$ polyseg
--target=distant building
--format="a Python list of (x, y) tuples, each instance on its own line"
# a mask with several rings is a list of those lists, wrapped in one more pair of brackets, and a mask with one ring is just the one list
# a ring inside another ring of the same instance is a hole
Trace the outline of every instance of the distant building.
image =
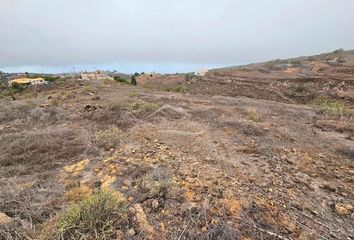
[(81, 73), (80, 78), (83, 80), (106, 80), (104, 79), (114, 80), (114, 78), (105, 73), (97, 72), (93, 73)]
[(38, 85), (43, 84), (47, 84), (47, 82), (42, 78), (19, 78), (11, 80), (7, 83), (9, 83), (9, 86), (13, 86), (13, 84), (16, 84), (24, 86)]
[(205, 76), (206, 74), (207, 72), (208, 74), (208, 70), (204, 69), (200, 70), (199, 70), (195, 72), (194, 71), (194, 75), (199, 76)]

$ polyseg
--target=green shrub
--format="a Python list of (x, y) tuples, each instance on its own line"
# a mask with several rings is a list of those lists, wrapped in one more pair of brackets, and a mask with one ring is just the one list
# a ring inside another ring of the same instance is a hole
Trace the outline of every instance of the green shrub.
[(45, 81), (52, 82), (53, 82), (59, 79), (61, 77), (55, 76), (46, 76), (44, 77)]
[(178, 85), (175, 90), (176, 90), (176, 92), (182, 93), (186, 93), (187, 89), (185, 85)]
[(125, 79), (124, 79), (119, 76), (115, 76), (114, 79), (115, 81), (123, 83), (129, 83), (127, 84), (131, 83)]
[(134, 112), (138, 113), (151, 112), (156, 110), (160, 107), (159, 106), (158, 104), (142, 101), (138, 101), (134, 102), (130, 105), (130, 109)]
[(14, 82), (11, 84), (11, 88), (16, 92), (18, 92), (24, 90), (25, 88), (23, 85), (16, 82)]
[(131, 77), (131, 84), (133, 85), (137, 85), (136, 76), (135, 75)]
[(84, 240), (89, 239), (101, 239), (99, 240), (112, 239), (115, 237), (117, 230), (122, 229), (127, 218), (126, 212), (127, 204), (123, 195), (118, 192), (105, 192), (101, 191), (87, 197), (80, 202), (69, 207), (62, 217), (60, 219), (58, 223), (58, 232), (56, 237), (59, 239), (80, 239)]
[(332, 113), (337, 114), (343, 117), (344, 116), (349, 116), (354, 115), (354, 110), (348, 107), (345, 102), (339, 100), (335, 100), (327, 99), (329, 98), (322, 96), (320, 96), (316, 98), (312, 103), (317, 106), (324, 110), (328, 111)]
[(134, 97), (138, 97), (141, 95), (137, 92), (132, 92), (128, 94), (128, 96), (133, 98)]

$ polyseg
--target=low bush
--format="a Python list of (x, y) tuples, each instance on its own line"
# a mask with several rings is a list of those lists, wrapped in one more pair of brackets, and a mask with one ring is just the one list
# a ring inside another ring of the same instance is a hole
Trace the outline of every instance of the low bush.
[(247, 117), (246, 115), (247, 120), (249, 120), (255, 122), (259, 122), (261, 120), (260, 116), (255, 109), (250, 109), (248, 110), (247, 111)]
[(45, 81), (52, 82), (53, 82), (59, 79), (61, 77), (55, 76), (46, 76), (44, 77)]
[(321, 96), (316, 98), (315, 98), (312, 104), (319, 107), (323, 110), (336, 114), (340, 115), (342, 117), (346, 116), (346, 117), (354, 115), (354, 110), (348, 107), (346, 103), (342, 101), (338, 100), (333, 100), (326, 98), (328, 97)]
[(142, 101), (137, 101), (130, 104), (130, 110), (133, 112), (138, 113), (151, 112), (157, 110), (159, 107), (159, 105), (154, 103)]
[(166, 195), (168, 190), (173, 184), (170, 172), (166, 169), (162, 168), (157, 168), (149, 172), (140, 179), (141, 185), (147, 192), (148, 190), (148, 194), (150, 198), (157, 197), (161, 197)]
[(127, 216), (126, 212), (127, 206), (126, 200), (122, 194), (118, 192), (108, 192), (100, 191), (102, 192), (95, 193), (87, 197), (81, 201), (69, 207), (67, 210), (59, 220), (54, 239), (81, 239), (83, 240), (90, 239), (106, 240), (104, 239), (115, 239), (117, 231), (123, 228), (127, 220)]
[[(14, 94), (24, 91), (26, 88), (26, 86), (18, 83), (14, 82), (9, 89), (9, 91), (11, 91), (12, 94)], [(9, 94), (11, 93), (7, 93)]]
[(130, 82), (128, 80), (124, 79), (123, 78), (119, 76), (115, 76), (114, 79), (114, 80), (118, 82), (130, 84)]
[(187, 89), (185, 85), (178, 85), (176, 88), (176, 92), (182, 93), (186, 93)]
[(133, 98), (134, 97), (138, 97), (141, 95), (137, 92), (132, 92), (128, 94), (128, 96)]

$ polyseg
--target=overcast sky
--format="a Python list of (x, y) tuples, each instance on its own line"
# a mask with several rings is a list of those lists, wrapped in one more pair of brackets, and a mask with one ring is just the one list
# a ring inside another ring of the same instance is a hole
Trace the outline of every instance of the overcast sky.
[(52, 72), (71, 71), (73, 65), (77, 70), (114, 69), (124, 72), (146, 71), (175, 72), (191, 71), (196, 69), (235, 65), (281, 58), (313, 54), (330, 51), (339, 48), (354, 49), (354, 0), (177, 0), (21, 0), (1, 0), (0, 29), (0, 70), (9, 71), (34, 71)]

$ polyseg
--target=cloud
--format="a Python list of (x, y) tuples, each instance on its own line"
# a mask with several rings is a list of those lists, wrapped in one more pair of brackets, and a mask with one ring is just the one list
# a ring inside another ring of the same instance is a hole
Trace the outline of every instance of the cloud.
[(270, 0), (266, 1), (256, 0), (243, 1), (239, 0), (182, 0), (178, 1), (168, 0), (133, 0), (129, 1), (115, 0), (51, 0), (3, 0), (1, 4), (3, 10), (0, 16), (0, 67), (13, 69), (29, 66), (60, 68), (75, 65), (89, 66), (96, 65), (109, 66), (113, 63), (140, 65), (152, 64), (156, 66), (169, 64), (210, 65), (228, 65), (238, 63), (254, 62), (274, 58), (316, 53), (341, 48), (354, 48), (354, 33), (351, 29), (354, 22), (354, 1), (348, 0), (337, 1), (331, 0)]

